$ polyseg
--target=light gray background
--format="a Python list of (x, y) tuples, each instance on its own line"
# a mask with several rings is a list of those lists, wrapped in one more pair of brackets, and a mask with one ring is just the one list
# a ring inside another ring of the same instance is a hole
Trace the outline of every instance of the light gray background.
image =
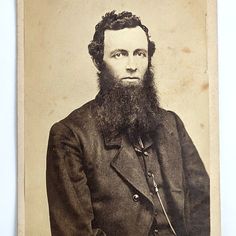
[[(1, 145), (0, 152), (1, 163), (0, 168), (0, 184), (1, 188), (0, 199), (0, 234), (5, 236), (16, 235), (14, 227), (16, 224), (16, 139), (16, 133), (15, 90), (16, 85), (15, 76), (15, 3), (13, 0), (0, 0), (0, 104), (1, 108), (0, 119), (0, 132), (1, 130), (0, 141)], [(218, 0), (219, 22), (219, 66), (220, 104), (220, 108), (221, 158), (221, 188), (222, 210), (222, 236), (232, 236), (236, 234), (236, 230), (234, 226), (236, 221), (236, 205), (234, 201), (236, 194), (235, 185), (236, 173), (235, 169), (236, 163), (234, 147), (235, 145), (235, 139), (234, 134), (236, 130), (235, 120), (236, 116), (234, 101), (236, 101), (235, 89), (236, 85), (235, 61), (236, 47), (235, 45), (236, 39), (235, 21), (236, 22), (235, 10), (236, 3), (229, 0)]]

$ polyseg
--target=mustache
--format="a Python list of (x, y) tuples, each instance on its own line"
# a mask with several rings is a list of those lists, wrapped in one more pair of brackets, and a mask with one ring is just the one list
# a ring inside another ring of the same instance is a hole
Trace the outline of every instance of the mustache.
[(132, 81), (132, 79), (136, 80), (140, 80), (142, 78), (138, 77), (124, 77), (120, 79), (122, 80), (127, 79), (131, 79)]
[[(102, 93), (112, 93), (114, 89), (120, 89), (124, 87), (127, 88), (139, 88), (139, 89), (143, 87), (149, 88), (154, 86), (155, 88), (154, 80), (154, 76), (151, 65), (148, 67), (142, 79), (139, 75), (132, 74), (128, 74), (124, 75), (119, 78), (113, 75), (108, 67), (104, 64), (103, 70), (97, 73), (98, 79), (98, 84), (99, 88)], [(137, 79), (138, 83), (132, 83), (133, 80), (133, 82)]]
[[(124, 82), (128, 82), (132, 83), (130, 85), (130, 87), (142, 87), (142, 85), (134, 85), (133, 86), (132, 81), (141, 81), (141, 78), (136, 76), (137, 77), (131, 76), (122, 77), (119, 79), (115, 79), (114, 77), (110, 76), (109, 75), (111, 83), (110, 84), (110, 85), (114, 84), (113, 85), (112, 87), (115, 89), (116, 88), (121, 88), (125, 86), (126, 87), (123, 83)], [(110, 93), (111, 92), (112, 94), (113, 90), (114, 89), (110, 89), (112, 90), (106, 92)]]

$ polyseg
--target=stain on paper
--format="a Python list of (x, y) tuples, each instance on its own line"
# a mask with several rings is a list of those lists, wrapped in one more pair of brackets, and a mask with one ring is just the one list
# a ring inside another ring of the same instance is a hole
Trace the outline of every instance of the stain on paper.
[(209, 83), (204, 83), (203, 85), (202, 83), (201, 90), (202, 92), (208, 90), (209, 86)]
[(188, 47), (184, 47), (183, 49), (182, 47), (182, 52), (187, 53), (191, 53), (191, 51)]

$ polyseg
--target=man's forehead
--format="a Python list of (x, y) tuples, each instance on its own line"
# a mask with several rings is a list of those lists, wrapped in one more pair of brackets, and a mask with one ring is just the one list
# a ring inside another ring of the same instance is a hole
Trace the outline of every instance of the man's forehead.
[(123, 49), (128, 50), (134, 50), (138, 48), (147, 50), (148, 46), (148, 42), (146, 34), (141, 27), (138, 26), (134, 28), (126, 28), (118, 30), (105, 30), (104, 35), (104, 48), (108, 50)]

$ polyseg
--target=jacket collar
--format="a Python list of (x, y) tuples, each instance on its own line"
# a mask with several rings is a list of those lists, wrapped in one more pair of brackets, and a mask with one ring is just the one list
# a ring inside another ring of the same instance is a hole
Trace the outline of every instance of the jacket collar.
[[(121, 147), (122, 139), (122, 133), (121, 135), (119, 131), (114, 130), (108, 134), (107, 135), (106, 128), (105, 126), (102, 130), (103, 137), (104, 139), (104, 143), (105, 145), (108, 149), (113, 148), (117, 148)], [(143, 140), (145, 145), (143, 146), (148, 147), (149, 147), (153, 144), (153, 140), (150, 135), (147, 135)], [(164, 121), (162, 118), (162, 116), (161, 111), (158, 119), (157, 126), (157, 130), (159, 126), (163, 125)]]
[[(120, 148), (121, 146), (122, 140), (122, 136), (119, 132), (115, 131), (114, 131), (109, 135), (105, 134), (105, 132), (103, 132), (104, 142), (105, 145), (108, 149), (113, 148)], [(153, 139), (149, 136), (151, 135), (148, 135), (143, 138), (142, 139), (144, 146), (145, 150), (146, 149), (153, 145)], [(139, 144), (134, 144), (134, 146), (139, 147)]]
[(122, 137), (120, 133), (119, 132), (114, 130), (110, 135), (106, 134), (105, 130), (103, 130), (104, 143), (105, 145), (108, 149), (113, 148), (120, 148), (121, 146), (122, 141)]

